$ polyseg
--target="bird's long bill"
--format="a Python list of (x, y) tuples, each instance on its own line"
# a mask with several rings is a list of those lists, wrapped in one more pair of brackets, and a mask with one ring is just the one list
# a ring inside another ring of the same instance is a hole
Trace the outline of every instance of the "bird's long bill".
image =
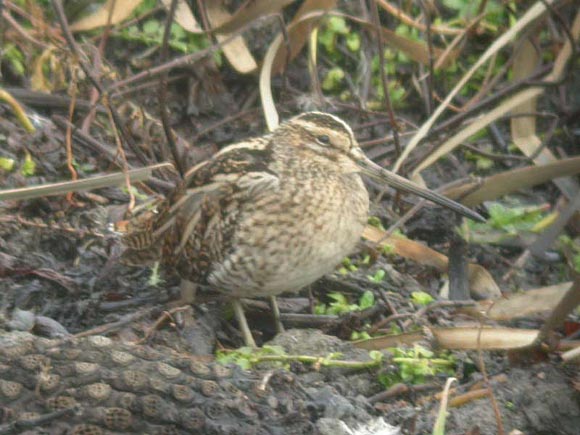
[(365, 156), (357, 155), (357, 163), (363, 173), (394, 188), (405, 192), (414, 194), (452, 210), (466, 217), (483, 223), (485, 220), (480, 214), (452, 200), (429, 189), (425, 189), (406, 179), (382, 168), (373, 162)]

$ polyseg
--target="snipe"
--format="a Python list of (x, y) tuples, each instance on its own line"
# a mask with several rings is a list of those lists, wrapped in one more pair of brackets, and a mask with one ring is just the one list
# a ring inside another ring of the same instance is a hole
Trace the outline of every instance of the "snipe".
[[(337, 117), (326, 113), (311, 112), (299, 115), (282, 124), (270, 134), (226, 147), (210, 159), (192, 168), (174, 194), (154, 211), (134, 219), (124, 240), (127, 247), (124, 257), (127, 262), (142, 264), (157, 260), (176, 270), (185, 283), (204, 284), (233, 297), (235, 313), (247, 345), (255, 346), (238, 298), (261, 296), (271, 296), (275, 316), (279, 325), (279, 315), (273, 296), (289, 291), (297, 291), (329, 272), (353, 250), (367, 222), (370, 197), (359, 174), (364, 174), (400, 190), (416, 194), (476, 220), (483, 219), (477, 213), (432, 191), (421, 188), (408, 180), (383, 169), (368, 159), (360, 148), (350, 127)], [(184, 299), (192, 299), (191, 285), (185, 285)]]

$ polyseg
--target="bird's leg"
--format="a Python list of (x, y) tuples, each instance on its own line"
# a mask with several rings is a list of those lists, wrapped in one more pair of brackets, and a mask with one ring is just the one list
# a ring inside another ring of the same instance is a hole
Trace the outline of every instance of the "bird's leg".
[(196, 295), (197, 285), (191, 281), (185, 279), (181, 279), (180, 285), (181, 299), (179, 302), (185, 304), (193, 304)]
[(285, 330), (283, 325), (281, 321), (280, 311), (275, 296), (269, 296), (269, 299), (273, 314), (275, 324), (276, 332), (279, 334), (284, 332)]
[(242, 305), (239, 299), (235, 298), (232, 302), (235, 314), (237, 320), (246, 346), (250, 347), (257, 348), (257, 346), (254, 340), (248, 325), (247, 320), (244, 313)]

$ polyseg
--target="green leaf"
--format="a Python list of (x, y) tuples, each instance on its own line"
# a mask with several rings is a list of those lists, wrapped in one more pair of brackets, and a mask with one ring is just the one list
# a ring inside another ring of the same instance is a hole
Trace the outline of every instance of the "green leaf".
[(381, 362), (383, 359), (383, 355), (380, 351), (376, 350), (373, 350), (369, 352), (369, 355), (373, 361)]
[(411, 298), (412, 302), (416, 304), (416, 305), (425, 306), (429, 304), (434, 301), (433, 297), (427, 293), (423, 292), (412, 292), (411, 294)]
[(26, 70), (25, 63), (25, 58), (23, 54), (17, 46), (13, 44), (6, 44), (3, 50), (3, 56), (12, 66), (14, 70), (17, 74), (21, 76), (25, 74)]
[(187, 32), (179, 25), (175, 23), (174, 22), (171, 26), (171, 37), (179, 40), (180, 39), (185, 39), (187, 35)]
[(383, 243), (379, 249), (382, 254), (385, 255), (393, 255), (395, 252), (395, 246), (391, 244), (385, 243)]
[(346, 40), (346, 45), (349, 50), (353, 52), (356, 52), (360, 50), (361, 44), (361, 39), (359, 34), (357, 33), (351, 33), (347, 35)]
[(12, 171), (14, 167), (15, 162), (14, 159), (2, 157), (0, 157), (0, 169), (4, 170), (8, 172)]
[(36, 164), (33, 160), (31, 155), (27, 152), (25, 156), (25, 159), (22, 165), (21, 170), (21, 174), (24, 176), (33, 176), (35, 173), (36, 168)]
[(375, 297), (373, 292), (368, 290), (364, 292), (359, 301), (359, 308), (363, 310), (371, 307), (374, 306), (375, 302)]
[(326, 23), (326, 28), (332, 32), (340, 34), (347, 34), (350, 30), (347, 24), (345, 19), (342, 17), (331, 16)]
[(345, 76), (345, 73), (343, 69), (338, 67), (334, 67), (328, 71), (322, 83), (322, 88), (327, 91), (338, 90)]
[(335, 303), (344, 304), (342, 305), (348, 304), (348, 301), (345, 295), (341, 293), (336, 292), (332, 292), (327, 294), (327, 296), (335, 301)]
[(151, 36), (156, 36), (161, 34), (163, 30), (161, 24), (156, 20), (147, 20), (143, 25), (142, 29), (144, 34)]
[(382, 222), (379, 217), (374, 216), (370, 216), (367, 221), (368, 224), (375, 227), (380, 229), (384, 231), (385, 229), (383, 225), (382, 226)]
[(379, 283), (383, 281), (386, 275), (386, 273), (384, 270), (380, 269), (372, 276), (367, 276), (367, 278), (371, 281), (375, 283)]
[(371, 336), (365, 331), (352, 331), (350, 338), (351, 341), (363, 340), (367, 340), (371, 338)]
[(314, 313), (318, 315), (325, 315), (326, 313), (326, 308), (327, 308), (325, 304), (316, 304), (314, 308)]

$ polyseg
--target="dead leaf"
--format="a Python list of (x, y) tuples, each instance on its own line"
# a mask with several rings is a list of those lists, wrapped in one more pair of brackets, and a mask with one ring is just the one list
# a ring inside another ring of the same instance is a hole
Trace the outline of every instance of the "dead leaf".
[[(185, 0), (177, 0), (177, 3), (175, 13), (175, 20), (182, 28), (191, 33), (200, 34), (205, 33), (204, 31), (197, 21), (190, 8), (188, 4)], [(172, 0), (160, 0), (167, 11), (169, 10), (171, 6)]]
[[(423, 42), (415, 41), (397, 34), (387, 28), (381, 27), (381, 35), (386, 44), (396, 49), (401, 51), (413, 60), (424, 65), (429, 65), (429, 50), (427, 44)], [(450, 50), (442, 61), (438, 64), (438, 68), (444, 68), (448, 66), (458, 57), (459, 50)], [(361, 20), (355, 20), (369, 31), (372, 36), (376, 35), (374, 27), (371, 23)], [(445, 50), (433, 46), (433, 53), (434, 59), (442, 59)]]
[(215, 32), (229, 34), (233, 33), (252, 21), (262, 16), (276, 13), (286, 6), (294, 2), (296, 0), (251, 0), (251, 1), (243, 3), (243, 6), (234, 13), (229, 20), (217, 27), (212, 29), (212, 32)]
[(110, 13), (110, 9), (114, 6), (114, 10), (111, 17), (110, 24), (113, 25), (120, 23), (131, 16), (136, 8), (141, 4), (142, 0), (107, 0), (107, 2), (90, 15), (85, 17), (70, 25), (70, 29), (74, 32), (90, 30), (105, 26), (107, 25)]
[(533, 330), (510, 328), (496, 328), (488, 327), (482, 328), (475, 326), (473, 327), (439, 328), (435, 328), (431, 330), (439, 345), (444, 348), (449, 349), (475, 350), (479, 348), (486, 350), (502, 350), (515, 349), (528, 346), (533, 343), (538, 334), (538, 330)]
[[(394, 235), (387, 237), (385, 232), (375, 227), (367, 226), (363, 233), (363, 238), (375, 243), (381, 241), (381, 245), (391, 247), (394, 254), (398, 255), (416, 262), (420, 264), (433, 267), (444, 273), (447, 273), (448, 267), (448, 258), (444, 255), (424, 245), (414, 241)], [(489, 298), (497, 298), (501, 297), (501, 291), (488, 271), (480, 265), (473, 264), (469, 264), (468, 268), (470, 291), (473, 297), (478, 299)]]
[[(444, 192), (446, 196), (452, 199), (460, 199), (461, 203), (469, 207), (473, 207), (486, 201), (490, 201), (524, 188), (528, 188), (552, 180), (562, 177), (568, 177), (580, 173), (580, 157), (574, 157), (560, 160), (540, 166), (530, 166), (507, 171), (488, 177), (480, 181), (476, 181), (452, 188)], [(471, 192), (464, 196), (466, 192)]]
[[(512, 140), (524, 155), (529, 156), (535, 155), (538, 148), (542, 146), (542, 140), (537, 136), (536, 127), (536, 116), (530, 114), (537, 112), (537, 100), (540, 94), (539, 92), (537, 95), (524, 101), (517, 105), (511, 112), (514, 115), (523, 115), (528, 114), (528, 116), (515, 116), (510, 119)], [(541, 59), (539, 54), (530, 40), (527, 39), (522, 42), (522, 47), (515, 57), (512, 70), (513, 74), (513, 81), (518, 81), (530, 76), (534, 71), (538, 65)], [(561, 178), (553, 181), (570, 200), (574, 196), (574, 192), (578, 191), (578, 184), (574, 180)], [(534, 163), (544, 165), (558, 160), (548, 148), (544, 147), (534, 159)]]
[[(429, 333), (433, 335), (438, 345), (444, 349), (467, 350), (503, 350), (523, 348), (532, 344), (538, 335), (539, 330), (532, 330), (498, 327), (486, 327), (473, 326), (469, 327), (439, 328), (429, 328)], [(410, 344), (425, 340), (427, 335), (417, 333), (378, 337), (354, 342), (353, 345), (359, 348), (367, 350), (379, 350), (403, 344)]]
[[(305, 0), (298, 10), (290, 23), (288, 33), (290, 49), (290, 60), (295, 58), (300, 52), (306, 43), (313, 28), (317, 26), (323, 16), (314, 17), (311, 19), (304, 20), (304, 17), (315, 11), (327, 11), (333, 8), (336, 4), (338, 0)], [(273, 73), (278, 74), (282, 72), (285, 66), (286, 60), (288, 57), (286, 45), (283, 45), (278, 51), (274, 60)]]
[(266, 53), (260, 73), (259, 86), (261, 103), (268, 129), (272, 132), (279, 124), (279, 117), (272, 94), (271, 83), (272, 68), (275, 57), (283, 41), (283, 36), (279, 33), (270, 45)]
[[(221, 47), (226, 58), (233, 68), (241, 74), (247, 74), (257, 70), (257, 64), (253, 56), (248, 48), (244, 39), (241, 35)], [(220, 2), (209, 2), (206, 6), (209, 21), (212, 27), (217, 27), (231, 19), (231, 15), (224, 10)], [(218, 42), (222, 42), (232, 35), (225, 33), (220, 33), (215, 35)]]
[(571, 281), (551, 286), (534, 289), (510, 295), (504, 295), (504, 298), (497, 300), (490, 306), (489, 301), (479, 301), (476, 307), (468, 307), (462, 308), (459, 310), (478, 317), (481, 313), (485, 313), (485, 317), (497, 321), (509, 321), (517, 318), (528, 317), (553, 310), (572, 285)]

